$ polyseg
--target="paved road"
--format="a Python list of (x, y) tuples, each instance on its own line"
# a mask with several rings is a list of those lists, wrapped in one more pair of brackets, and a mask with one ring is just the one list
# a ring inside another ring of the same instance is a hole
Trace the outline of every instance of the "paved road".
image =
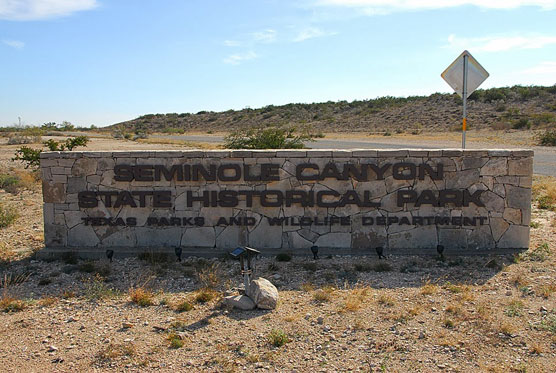
[[(358, 148), (375, 149), (428, 148), (438, 149), (441, 148), (456, 148), (460, 145), (450, 141), (442, 142), (423, 141), (418, 143), (403, 143), (398, 140), (393, 141), (360, 140), (346, 139), (319, 139), (308, 144), (309, 148), (322, 149), (332, 148), (335, 149), (354, 149)], [(541, 147), (532, 147), (535, 152), (534, 161), (534, 174), (556, 176), (556, 149)], [(184, 135), (180, 136), (176, 135), (172, 136), (161, 135), (155, 137), (197, 142), (214, 143), (219, 143), (223, 142), (223, 136), (199, 135)], [(498, 147), (491, 144), (469, 143), (468, 148), (520, 148), (517, 146), (500, 144)]]

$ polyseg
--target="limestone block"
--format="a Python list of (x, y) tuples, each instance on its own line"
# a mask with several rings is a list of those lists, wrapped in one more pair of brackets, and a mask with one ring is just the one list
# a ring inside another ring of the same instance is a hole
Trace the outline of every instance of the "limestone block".
[(497, 158), (492, 158), (481, 168), (480, 173), (481, 176), (487, 175), (488, 176), (502, 176), (507, 175), (507, 159), (503, 158), (495, 157)]
[(45, 223), (44, 229), (45, 245), (47, 247), (62, 247), (67, 245), (67, 229), (65, 225), (61, 225), (51, 224)]
[(43, 202), (48, 203), (63, 203), (65, 196), (65, 185), (61, 183), (52, 183), (43, 180), (42, 184), (43, 196)]
[(467, 233), (467, 241), (468, 249), (477, 250), (482, 250), (491, 248), (495, 247), (495, 242), (492, 236), (491, 228), (486, 225), (482, 226), (479, 226), (472, 229), (464, 229)]
[(70, 229), (74, 227), (79, 224), (83, 224), (84, 223), (82, 219), (82, 218), (86, 217), (85, 213), (81, 211), (64, 211), (63, 215), (65, 220), (65, 225)]
[(252, 299), (258, 308), (263, 309), (275, 309), (279, 298), (278, 291), (274, 285), (269, 281), (261, 277), (257, 278), (257, 279), (250, 282), (249, 286), (246, 290), (247, 295)]
[(479, 169), (470, 169), (468, 170), (448, 173), (445, 178), (446, 182), (446, 189), (464, 189), (468, 188), (475, 183), (479, 181)]
[(352, 238), (351, 247), (355, 249), (374, 249), (377, 247), (385, 247), (387, 244), (387, 236), (385, 228), (373, 227), (377, 230), (361, 231), (355, 232), (352, 234)]
[(98, 159), (97, 171), (100, 171), (113, 170), (115, 166), (115, 160), (112, 158), (104, 157)]
[(334, 232), (336, 233), (327, 233), (322, 235), (316, 240), (315, 245), (320, 247), (335, 248), (349, 248), (351, 244), (351, 233)]
[(66, 184), (68, 179), (67, 176), (68, 175), (51, 175), (53, 176), (49, 179), (54, 183), (63, 184)]
[(511, 185), (506, 185), (507, 206), (510, 207), (520, 209), (531, 209), (531, 189), (525, 188), (515, 187)]
[(504, 212), (503, 211), (505, 207), (505, 202), (503, 198), (493, 192), (489, 191), (488, 191), (481, 193), (481, 200), (489, 211), (502, 212)]
[(531, 209), (525, 209), (521, 211), (522, 215), (522, 220), (521, 224), (527, 226), (529, 226), (531, 222)]
[(428, 226), (419, 226), (411, 230), (388, 235), (388, 247), (391, 249), (405, 249), (409, 248), (422, 249), (434, 249), (438, 243), (437, 236), (437, 228), (433, 225)]
[(489, 158), (482, 158), (468, 157), (464, 157), (463, 160), (463, 170), (478, 168), (482, 167), (488, 162)]
[(93, 229), (92, 226), (87, 226), (80, 224), (68, 230), (68, 245), (72, 247), (94, 247), (98, 245), (100, 241)]
[(520, 209), (509, 208), (506, 208), (503, 214), (503, 218), (507, 221), (513, 224), (521, 224), (522, 218)]
[(287, 232), (287, 237), (289, 245), (289, 247), (297, 251), (298, 250), (308, 249), (315, 244), (311, 241), (303, 237), (296, 231), (291, 231), (293, 232)]
[(212, 248), (215, 246), (216, 238), (215, 229), (212, 227), (197, 227), (193, 228), (187, 228), (182, 237), (181, 240), (180, 246), (189, 247), (203, 247)]
[(503, 235), (497, 243), (497, 247), (502, 249), (506, 248), (519, 249), (529, 248), (529, 226), (511, 225)]
[(43, 217), (45, 224), (52, 224), (54, 221), (54, 205), (51, 203), (44, 203), (43, 208)]
[(227, 249), (234, 248), (241, 245), (248, 245), (248, 240), (247, 229), (243, 227), (235, 226), (226, 226), (222, 232), (217, 235), (216, 240), (216, 247), (220, 249)]
[(456, 249), (460, 250), (462, 249), (466, 249), (468, 245), (467, 240), (467, 229), (438, 228), (439, 238), (439, 244), (448, 249)]
[(141, 230), (136, 230), (137, 246), (142, 247), (175, 247), (180, 246), (183, 228), (179, 227), (165, 228), (152, 228), (142, 227)]
[(71, 174), (74, 176), (87, 176), (96, 174), (97, 167), (97, 163), (96, 159), (81, 158), (76, 160), (71, 170)]
[(128, 228), (123, 228), (107, 236), (101, 240), (101, 244), (107, 247), (133, 247), (137, 246), (137, 240), (135, 230), (134, 228)]
[(235, 296), (230, 296), (224, 297), (224, 301), (227, 306), (238, 309), (243, 310), (251, 310), (255, 308), (256, 306), (252, 299), (245, 295), (239, 295)]
[(263, 217), (257, 227), (249, 233), (248, 242), (249, 246), (256, 248), (280, 248), (282, 240), (282, 225), (274, 226), (270, 226), (268, 222), (268, 218)]
[(508, 174), (511, 175), (524, 176), (528, 176), (532, 175), (533, 171), (533, 158), (523, 158), (519, 159), (513, 160), (508, 160)]
[[(85, 177), (69, 177), (67, 181), (67, 193), (77, 193), (86, 190), (86, 186), (87, 182)], [(93, 175), (96, 176), (98, 175)]]
[(510, 225), (502, 218), (498, 218), (492, 217), (490, 219), (490, 227), (492, 234), (493, 240), (498, 241), (507, 230)]

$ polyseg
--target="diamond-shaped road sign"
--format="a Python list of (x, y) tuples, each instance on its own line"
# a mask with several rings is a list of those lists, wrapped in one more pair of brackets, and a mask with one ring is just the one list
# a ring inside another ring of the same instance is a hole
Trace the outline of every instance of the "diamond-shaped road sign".
[(467, 58), (467, 98), (489, 77), (489, 73), (479, 64), (466, 49), (459, 57), (455, 59), (452, 63), (441, 75), (444, 80), (449, 84), (460, 97), (463, 97), (464, 57), (465, 55)]

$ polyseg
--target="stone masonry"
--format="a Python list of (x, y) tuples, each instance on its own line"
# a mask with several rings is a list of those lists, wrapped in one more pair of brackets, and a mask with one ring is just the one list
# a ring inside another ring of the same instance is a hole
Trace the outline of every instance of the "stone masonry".
[[(383, 246), (386, 254), (435, 252), (437, 245), (445, 245), (446, 252), (479, 253), (527, 248), (529, 244), (533, 151), (525, 150), (422, 150), (219, 150), (209, 151), (45, 152), (41, 153), (41, 171), (43, 183), (45, 238), (45, 253), (76, 252), (83, 257), (102, 256), (106, 249), (113, 249), (119, 256), (148, 251), (173, 251), (175, 247), (181, 246), (185, 254), (212, 256), (232, 249), (239, 245), (247, 245), (269, 253), (284, 251), (306, 254), (313, 244), (330, 253), (373, 253), (376, 246)], [(116, 166), (163, 165), (167, 168), (194, 164), (208, 167), (222, 164), (248, 166), (255, 172), (259, 172), (263, 164), (277, 164), (278, 180), (266, 181), (245, 181), (244, 175), (237, 181), (178, 180), (142, 181), (118, 181), (114, 174)], [(198, 200), (188, 205), (187, 198), (192, 195), (199, 196), (205, 191), (218, 192), (223, 190), (262, 192), (269, 190), (286, 192), (292, 190), (317, 193), (321, 191), (343, 194), (354, 191), (361, 195), (367, 190), (374, 206), (359, 206), (354, 203), (333, 207), (303, 206), (299, 203), (263, 206), (258, 198), (253, 198), (251, 207), (246, 207), (246, 196), (242, 194), (236, 207), (206, 206)], [(369, 172), (368, 180), (325, 178), (318, 180), (299, 180), (297, 166), (310, 163), (314, 169), (306, 168), (305, 173), (324, 169), (330, 162), (341, 167), (345, 165), (385, 167), (379, 177)], [(170, 193), (170, 206), (155, 206), (148, 196), (145, 206), (141, 207), (138, 194), (134, 195), (133, 207), (126, 203), (117, 207), (99, 196), (98, 206), (88, 207), (80, 199), (84, 192), (114, 192), (113, 200), (122, 191)], [(400, 207), (400, 192), (407, 191), (436, 196), (442, 189), (470, 195), (479, 190), (481, 206), (475, 203), (459, 206), (449, 203), (443, 206), (432, 203), (405, 203)], [(435, 171), (441, 163), (444, 176), (434, 179), (429, 174), (405, 180), (388, 165), (401, 164), (430, 165)], [(272, 218), (291, 218), (288, 224), (272, 224)], [(235, 224), (222, 223), (223, 216), (227, 221), (235, 217)], [(241, 217), (250, 224), (237, 224)], [(305, 224), (298, 224), (300, 218), (305, 218)], [(325, 221), (335, 216), (332, 224)]]

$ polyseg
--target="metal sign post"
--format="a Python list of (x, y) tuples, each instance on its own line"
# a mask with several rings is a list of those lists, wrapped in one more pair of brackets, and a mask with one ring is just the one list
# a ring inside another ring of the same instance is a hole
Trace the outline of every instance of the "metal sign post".
[(464, 54), (463, 59), (463, 91), (462, 95), (463, 101), (463, 106), (462, 141), (462, 149), (465, 149), (466, 131), (467, 123), (467, 84), (468, 62), (468, 56)]
[(463, 103), (462, 143), (462, 148), (465, 149), (466, 143), (467, 117), (467, 98), (488, 78), (489, 74), (473, 57), (468, 51), (464, 51), (440, 76), (453, 88), (456, 93), (462, 97)]

